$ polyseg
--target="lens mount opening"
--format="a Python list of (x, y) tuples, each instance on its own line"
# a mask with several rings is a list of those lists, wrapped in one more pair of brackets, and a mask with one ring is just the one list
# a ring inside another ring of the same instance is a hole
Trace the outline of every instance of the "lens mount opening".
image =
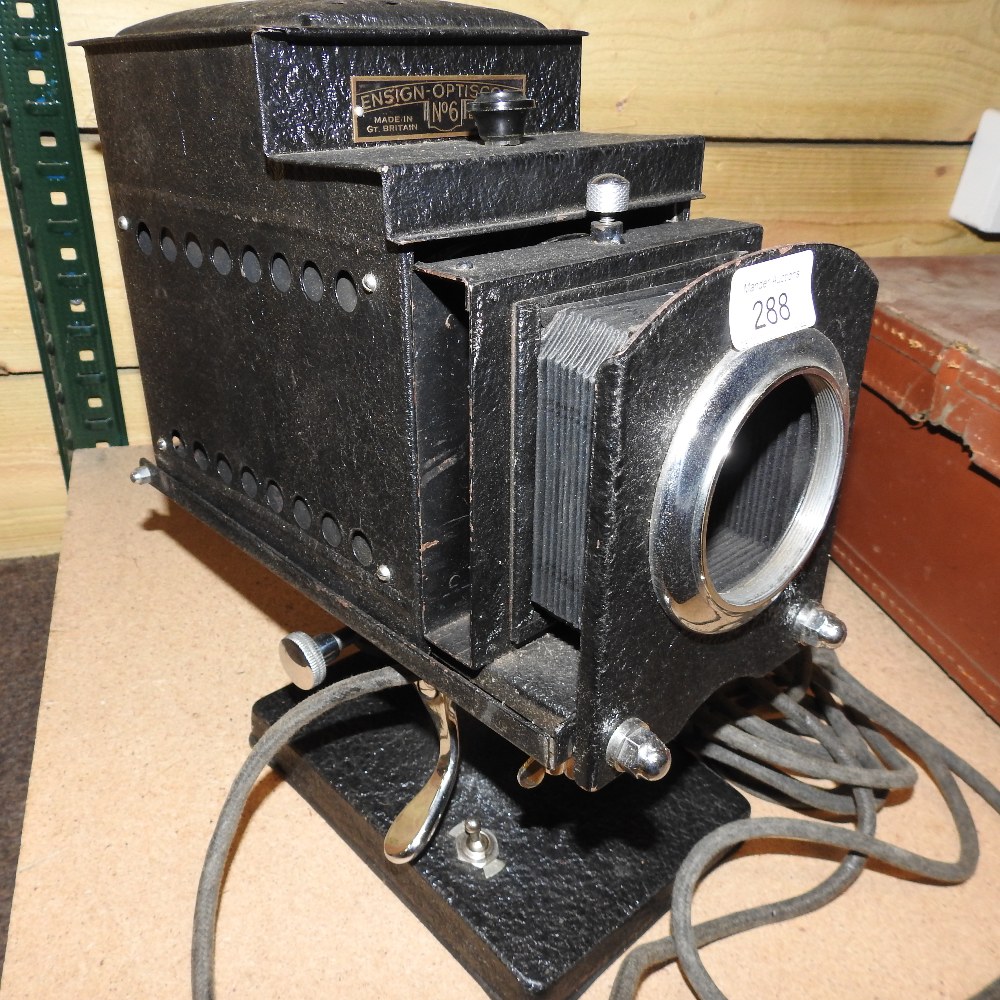
[(719, 602), (735, 610), (756, 607), (782, 590), (800, 569), (822, 531), (835, 499), (844, 449), (839, 392), (821, 373), (795, 373), (773, 385), (751, 410), (738, 430), (715, 476), (715, 482), (702, 520), (702, 562), (707, 585)]
[(810, 329), (741, 351), (731, 350), (715, 367), (690, 400), (672, 436), (661, 471), (650, 526), (649, 552), (652, 583), (662, 606), (683, 625), (695, 631), (714, 634), (740, 626), (766, 607), (798, 575), (823, 531), (835, 501), (845, 458), (849, 409), (846, 375), (838, 351), (820, 332)]

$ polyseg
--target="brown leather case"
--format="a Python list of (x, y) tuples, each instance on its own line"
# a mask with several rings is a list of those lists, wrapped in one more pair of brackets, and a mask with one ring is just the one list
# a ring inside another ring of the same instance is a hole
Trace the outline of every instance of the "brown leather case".
[(833, 557), (996, 721), (1000, 721), (1000, 337), (1000, 256), (936, 258), (891, 258), (870, 260), (881, 284), (833, 546)]

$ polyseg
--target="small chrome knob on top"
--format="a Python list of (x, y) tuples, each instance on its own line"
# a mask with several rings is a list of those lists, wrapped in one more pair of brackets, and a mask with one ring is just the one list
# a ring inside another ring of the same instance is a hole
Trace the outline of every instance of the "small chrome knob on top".
[(613, 173), (604, 173), (591, 178), (587, 183), (586, 202), (587, 210), (603, 216), (611, 216), (627, 211), (630, 195), (630, 182), (623, 176)]
[(596, 242), (622, 242), (623, 228), (622, 222), (613, 217), (628, 210), (630, 195), (630, 182), (620, 174), (606, 173), (595, 176), (588, 181), (586, 193), (586, 206), (588, 211), (600, 215), (600, 219), (591, 224), (591, 238)]
[(311, 690), (324, 682), (328, 668), (339, 658), (347, 643), (338, 635), (327, 633), (312, 636), (305, 632), (297, 631), (289, 634), (282, 639), (279, 645), (279, 658), (290, 680), (298, 687), (304, 690)]

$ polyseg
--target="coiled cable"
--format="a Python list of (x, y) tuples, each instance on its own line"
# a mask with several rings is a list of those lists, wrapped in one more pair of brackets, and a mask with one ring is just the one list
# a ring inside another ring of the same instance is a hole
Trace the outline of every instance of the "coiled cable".
[[(743, 702), (724, 694), (712, 700), (694, 720), (704, 742), (692, 749), (724, 768), (729, 778), (769, 799), (856, 820), (853, 830), (815, 819), (763, 818), (734, 821), (707, 835), (691, 850), (677, 874), (673, 888), (670, 937), (638, 946), (625, 957), (612, 988), (611, 1000), (631, 1000), (644, 977), (657, 968), (676, 960), (694, 995), (702, 1000), (726, 1000), (700, 958), (699, 949), (714, 941), (814, 911), (843, 893), (860, 875), (869, 856), (885, 862), (904, 874), (943, 884), (961, 883), (973, 875), (979, 856), (978, 835), (956, 775), (1000, 813), (1000, 791), (967, 762), (863, 686), (841, 666), (835, 654), (826, 650), (800, 656), (788, 666), (783, 688), (769, 681), (750, 682), (759, 699), (752, 710)], [(834, 873), (807, 893), (692, 925), (691, 911), (694, 892), (703, 875), (724, 855), (742, 843), (760, 839), (808, 842), (849, 851)], [(875, 817), (889, 792), (913, 787), (918, 776), (915, 769), (884, 735), (892, 736), (922, 762), (947, 804), (959, 837), (959, 857), (952, 862), (936, 860), (876, 838)], [(834, 790), (818, 788), (797, 776), (834, 780)]]
[[(670, 937), (635, 947), (624, 959), (612, 989), (611, 1000), (632, 1000), (646, 975), (676, 960), (695, 996), (703, 1000), (726, 1000), (700, 958), (699, 949), (717, 940), (814, 911), (840, 896), (859, 878), (871, 856), (906, 874), (941, 884), (955, 884), (971, 877), (980, 855), (976, 829), (956, 775), (1000, 813), (1000, 791), (967, 762), (863, 686), (844, 669), (832, 652), (819, 651), (796, 658), (772, 679), (742, 682), (738, 698), (732, 688), (717, 695), (696, 715), (691, 731), (700, 737), (692, 750), (721, 767), (731, 780), (766, 799), (832, 817), (854, 819), (854, 830), (815, 819), (761, 818), (736, 821), (713, 831), (696, 844), (679, 869), (673, 888)], [(247, 801), (257, 778), (277, 753), (307, 725), (332, 708), (358, 697), (409, 684), (412, 679), (393, 667), (385, 667), (323, 687), (283, 715), (262, 735), (233, 782), (209, 845), (196, 899), (192, 947), (192, 994), (195, 1000), (214, 999), (215, 932), (224, 869)], [(848, 851), (833, 874), (803, 894), (692, 925), (693, 895), (702, 877), (720, 858), (740, 844), (759, 839), (807, 842)], [(959, 837), (959, 857), (952, 862), (933, 859), (876, 838), (877, 815), (890, 794), (914, 787), (918, 772), (884, 734), (894, 738), (923, 763), (949, 809)], [(802, 778), (833, 781), (834, 788), (819, 787)]]

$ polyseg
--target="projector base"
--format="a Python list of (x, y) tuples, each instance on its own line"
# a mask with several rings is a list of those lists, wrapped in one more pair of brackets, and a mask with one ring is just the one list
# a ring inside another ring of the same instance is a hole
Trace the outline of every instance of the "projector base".
[[(561, 999), (576, 996), (668, 908), (674, 875), (692, 845), (712, 829), (750, 814), (745, 798), (685, 753), (676, 753), (672, 772), (660, 782), (646, 785), (626, 776), (596, 794), (584, 792), (564, 777), (547, 777), (539, 788), (524, 790), (515, 781), (524, 754), (471, 718), (460, 714), (461, 774), (443, 822), (427, 850), (410, 865), (394, 865), (383, 858), (383, 837), (398, 812), (425, 782), (437, 757), (437, 743), (415, 691), (402, 688), (339, 706), (311, 726), (274, 761), (295, 788), (402, 899), (492, 997)], [(459, 860), (451, 830), (471, 817), (496, 836), (503, 869), (491, 877)], [(259, 700), (253, 708), (251, 743), (306, 694), (289, 686)]]

